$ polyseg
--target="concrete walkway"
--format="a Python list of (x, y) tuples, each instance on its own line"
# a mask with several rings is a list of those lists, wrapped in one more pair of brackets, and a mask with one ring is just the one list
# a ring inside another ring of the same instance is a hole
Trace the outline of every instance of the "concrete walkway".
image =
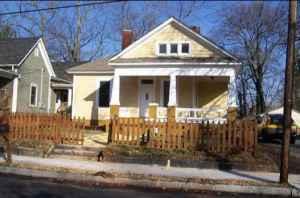
[[(188, 178), (198, 178), (218, 180), (241, 180), (245, 181), (268, 182), (278, 182), (279, 178), (279, 173), (259, 172), (252, 172), (235, 170), (225, 171), (214, 169), (183, 168), (175, 167), (170, 167), (168, 168), (164, 166), (152, 165), (131, 164), (125, 163), (119, 163), (101, 162), (85, 161), (65, 159), (55, 158), (43, 158), (24, 156), (13, 155), (13, 161), (17, 163), (26, 163), (43, 166), (48, 166), (60, 168), (66, 168), (84, 170), (95, 171), (95, 173), (101, 171), (115, 173), (127, 173), (148, 175), (155, 176), (166, 176)], [(300, 189), (300, 175), (293, 175), (289, 175), (291, 185), (295, 186), (298, 189)]]

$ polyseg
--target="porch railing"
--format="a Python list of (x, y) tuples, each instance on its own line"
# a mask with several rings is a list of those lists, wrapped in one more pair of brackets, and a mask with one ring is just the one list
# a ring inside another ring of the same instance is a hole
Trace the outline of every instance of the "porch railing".
[(122, 117), (139, 117), (139, 109), (135, 107), (120, 107), (119, 112), (119, 116)]
[(225, 116), (226, 112), (224, 109), (208, 108), (176, 108), (176, 118), (179, 120), (220, 120), (224, 119), (224, 114)]

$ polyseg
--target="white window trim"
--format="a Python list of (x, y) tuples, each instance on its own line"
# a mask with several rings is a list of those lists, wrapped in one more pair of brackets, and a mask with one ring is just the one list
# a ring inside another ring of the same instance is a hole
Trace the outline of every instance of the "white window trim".
[[(169, 44), (165, 42), (157, 42), (156, 47), (156, 55), (161, 56), (168, 56), (169, 54)], [(160, 47), (159, 49), (160, 45), (164, 44), (166, 45), (166, 53), (164, 54), (165, 53), (160, 53), (160, 49), (159, 51)]]
[[(157, 42), (156, 45), (156, 55), (159, 56), (163, 57), (164, 56), (187, 56), (191, 54), (192, 54), (192, 50), (191, 43), (190, 41), (181, 41), (175, 42), (177, 41), (173, 41), (169, 42)], [(167, 50), (166, 54), (160, 53), (159, 51), (159, 47), (161, 44), (165, 44), (167, 49)], [(189, 45), (189, 53), (182, 53), (182, 44), (186, 44), (185, 43)], [(177, 53), (171, 53), (171, 44), (177, 44)]]
[[(97, 84), (96, 88), (97, 86), (96, 97), (96, 104), (97, 108), (109, 108), (110, 104), (111, 96), (112, 84), (112, 80), (110, 79), (100, 79), (102, 80), (97, 80)], [(99, 106), (100, 92), (99, 94), (100, 88), (100, 83), (102, 82), (109, 82), (109, 105), (106, 107), (101, 107)]]
[[(177, 42), (171, 42), (167, 45), (169, 45), (169, 55), (173, 55), (178, 56), (179, 54), (179, 46), (181, 46), (181, 44)], [(177, 53), (172, 53), (171, 50), (171, 46), (172, 44), (176, 44), (177, 46)]]
[[(38, 85), (34, 83), (31, 83), (30, 86), (29, 102), (29, 106), (32, 107), (37, 107), (38, 103), (37, 99), (38, 101)], [(36, 88), (35, 103), (36, 104), (31, 104), (31, 97), (32, 91), (32, 87), (35, 87)]]
[[(181, 43), (180, 41), (180, 46), (179, 53), (177, 53), (181, 56), (184, 56), (192, 54), (191, 51), (192, 50), (191, 46), (191, 42), (189, 41), (182, 41)], [(183, 53), (182, 50), (182, 44), (188, 44), (189, 46), (189, 52), (187, 53)]]

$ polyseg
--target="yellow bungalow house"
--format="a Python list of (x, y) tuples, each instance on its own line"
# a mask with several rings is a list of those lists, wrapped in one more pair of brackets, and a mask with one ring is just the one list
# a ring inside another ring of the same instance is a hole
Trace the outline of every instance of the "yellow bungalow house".
[(167, 118), (171, 116), (178, 120), (183, 119), (222, 119), (226, 117), (228, 110), (236, 108), (235, 79), (240, 63), (235, 57), (199, 33), (196, 28), (190, 28), (174, 18), (170, 18), (139, 39), (133, 42), (133, 33), (129, 30), (124, 30), (122, 44), (123, 50), (111, 58), (104, 60), (98, 60), (72, 68), (68, 72), (73, 75), (73, 92), (72, 115), (83, 117), (92, 121), (106, 120), (116, 115), (123, 117)]

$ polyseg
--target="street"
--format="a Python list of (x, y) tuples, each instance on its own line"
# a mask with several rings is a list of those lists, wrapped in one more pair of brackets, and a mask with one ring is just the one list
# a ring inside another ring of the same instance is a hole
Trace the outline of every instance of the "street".
[(56, 183), (49, 181), (38, 179), (27, 178), (9, 175), (0, 175), (0, 192), (1, 198), (68, 198), (86, 198), (84, 197), (92, 198), (96, 197), (107, 198), (117, 197), (130, 198), (136, 197), (143, 198), (157, 197), (166, 198), (182, 197), (193, 198), (199, 197), (203, 198), (224, 197), (261, 197), (263, 196), (246, 195), (232, 194), (228, 194), (205, 192), (192, 193), (180, 192), (168, 192), (164, 191), (142, 190), (123, 188), (114, 188), (92, 187), (85, 187), (77, 185)]

